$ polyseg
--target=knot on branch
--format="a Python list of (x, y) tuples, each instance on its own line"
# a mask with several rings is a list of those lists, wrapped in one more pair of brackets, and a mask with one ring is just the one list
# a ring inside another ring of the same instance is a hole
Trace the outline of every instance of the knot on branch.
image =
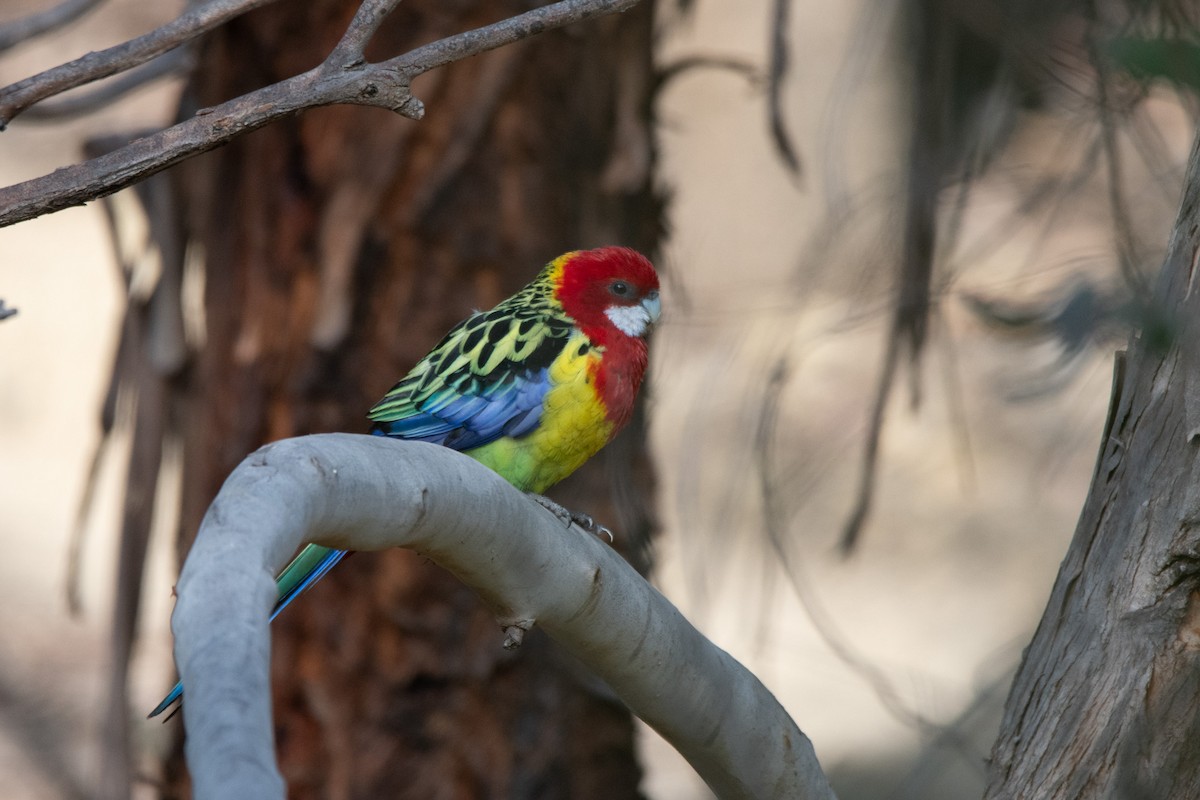
[(505, 639), (503, 643), (504, 649), (511, 651), (520, 648), (523, 643), (525, 633), (532, 628), (534, 624), (534, 620), (525, 619), (516, 621), (504, 627)]
[(414, 120), (419, 120), (423, 118), (425, 112), (425, 108), (423, 102), (414, 96), (411, 95), (392, 110), (397, 113)]

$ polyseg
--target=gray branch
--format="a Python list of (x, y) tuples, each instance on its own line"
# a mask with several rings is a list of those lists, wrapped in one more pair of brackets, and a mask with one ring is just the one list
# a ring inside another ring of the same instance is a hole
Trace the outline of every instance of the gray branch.
[(207, 513), (179, 581), (174, 623), (176, 660), (188, 694), (183, 711), (187, 734), (186, 752), (197, 798), (282, 798), (286, 790), (275, 763), (268, 671), (269, 642), (268, 613), (275, 596), (272, 576), (296, 548), (307, 541), (356, 551), (405, 546), (439, 563), (472, 587), (493, 610), (511, 642), (535, 623), (603, 678), (634, 712), (671, 742), (721, 798), (834, 798), (809, 741), (758, 679), (693, 628), (679, 612), (606, 545), (575, 527), (570, 530), (491, 471), (455, 451), (426, 444), (349, 434), (329, 434), (279, 441), (252, 454), (230, 476)]
[[(350, 30), (326, 61), (310, 71), (211, 108), (201, 110), (191, 118), (103, 157), (60, 169), (51, 174), (0, 189), (0, 228), (105, 196), (188, 158), (215, 148), (240, 135), (306, 109), (335, 104), (374, 105), (418, 120), (424, 113), (423, 104), (410, 93), (410, 80), (432, 69), (515, 42), (544, 31), (633, 7), (640, 0), (564, 0), (496, 23), (439, 40), (383, 62), (368, 64), (361, 62), (361, 37), (370, 36), (378, 22), (378, 14), (395, 6), (391, 0), (373, 0), (363, 5), (368, 11), (355, 17)], [(0, 94), (0, 122), (5, 118), (3, 90)]]
[(338, 61), (347, 65), (355, 65), (364, 61), (364, 53), (366, 45), (382, 23), (402, 0), (363, 0), (363, 1), (342, 38), (330, 56), (330, 60)]

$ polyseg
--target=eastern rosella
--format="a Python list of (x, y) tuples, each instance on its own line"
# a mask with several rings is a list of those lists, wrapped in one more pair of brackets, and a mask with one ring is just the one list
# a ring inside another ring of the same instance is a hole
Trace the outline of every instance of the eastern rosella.
[[(475, 313), (459, 324), (369, 411), (373, 434), (435, 443), (464, 452), (497, 472), (520, 490), (538, 495), (573, 472), (607, 443), (629, 421), (648, 360), (646, 335), (660, 314), (659, 284), (655, 269), (644, 256), (625, 247), (569, 252), (550, 262), (530, 284), (489, 311)], [(334, 567), (348, 552), (308, 544), (277, 577), (278, 598), (270, 619)], [(157, 716), (182, 696), (182, 684), (178, 684), (148, 716)]]

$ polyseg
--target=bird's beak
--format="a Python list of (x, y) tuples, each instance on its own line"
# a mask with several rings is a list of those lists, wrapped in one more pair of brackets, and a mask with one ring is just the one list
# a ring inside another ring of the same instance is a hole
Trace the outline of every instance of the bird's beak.
[(653, 326), (659, 319), (661, 312), (661, 305), (660, 296), (658, 291), (651, 291), (641, 300), (640, 304), (646, 312), (649, 318), (650, 325)]

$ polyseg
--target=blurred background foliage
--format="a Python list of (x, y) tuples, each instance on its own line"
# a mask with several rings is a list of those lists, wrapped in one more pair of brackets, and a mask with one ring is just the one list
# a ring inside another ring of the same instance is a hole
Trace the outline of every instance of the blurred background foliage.
[[(660, 482), (656, 581), (704, 631), (757, 672), (810, 735), (842, 798), (957, 798), (978, 796), (1010, 677), (1040, 613), (1088, 485), (1107, 401), (1113, 353), (1133, 330), (1168, 344), (1174, 325), (1147, 297), (1175, 216), (1182, 170), (1195, 128), (1200, 67), (1200, 10), (1187, 0), (960, 1), (692, 0), (658, 4), (655, 51), (660, 84), (655, 106), (663, 162), (657, 181), (672, 198), (665, 256), (668, 313), (656, 339), (648, 417)], [(67, 616), (62, 590), (75, 502), (83, 490), (117, 317), (140, 283), (112, 278), (103, 217), (94, 205), (0, 232), (0, 296), (22, 312), (0, 325), (1, 531), (11, 555), (0, 582), (0, 760), (21, 797), (85, 797), (102, 748), (107, 606), (113, 599), (116, 502), (130, 431), (120, 428), (101, 465), (80, 582), (83, 617)], [(0, 176), (7, 185), (77, 158), (80, 141), (169, 120), (178, 89), (177, 79), (149, 86), (86, 117), (16, 124), (0, 138)], [(73, 26), (0, 56), (4, 83), (150, 28), (173, 10), (114, 0)], [(169, 672), (170, 518), (156, 528), (131, 679), (131, 714), (157, 700)], [(689, 769), (644, 729), (648, 797), (705, 798)], [(170, 732), (134, 723), (141, 795), (152, 797)], [(0, 10), (0, 25), (44, 5), (23, 0)]]

